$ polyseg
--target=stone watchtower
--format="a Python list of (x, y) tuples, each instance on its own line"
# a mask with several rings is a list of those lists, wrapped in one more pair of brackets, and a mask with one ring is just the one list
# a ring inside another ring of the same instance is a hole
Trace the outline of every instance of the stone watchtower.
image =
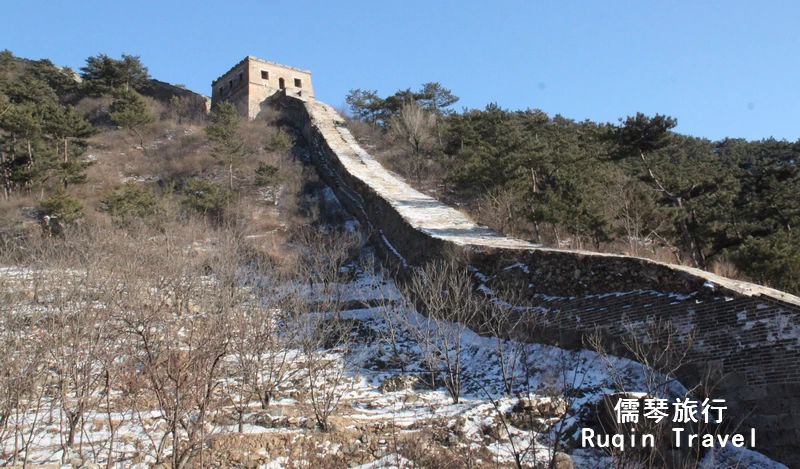
[(314, 99), (310, 70), (304, 70), (267, 61), (252, 56), (248, 56), (212, 83), (212, 107), (217, 103), (223, 101), (233, 102), (239, 110), (240, 114), (245, 115), (251, 120), (256, 118), (263, 108), (266, 100), (278, 91), (284, 90), (288, 94), (307, 100)]

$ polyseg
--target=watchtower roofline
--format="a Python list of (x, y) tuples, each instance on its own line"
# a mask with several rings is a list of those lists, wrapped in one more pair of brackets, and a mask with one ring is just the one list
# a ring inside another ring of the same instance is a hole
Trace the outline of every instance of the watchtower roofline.
[(212, 82), (212, 85), (216, 83), (224, 78), (233, 71), (244, 64), (249, 61), (260, 63), (269, 66), (277, 67), (302, 73), (310, 75), (312, 71), (302, 69), (295, 67), (285, 65), (270, 61), (265, 60), (254, 56), (249, 55), (232, 67), (222, 75)]
[(212, 107), (219, 102), (226, 101), (233, 102), (242, 115), (246, 115), (251, 120), (256, 118), (266, 105), (266, 100), (279, 91), (284, 91), (288, 94), (304, 100), (314, 100), (313, 90), (310, 71), (260, 59), (254, 56), (247, 56), (225, 73), (212, 82)]

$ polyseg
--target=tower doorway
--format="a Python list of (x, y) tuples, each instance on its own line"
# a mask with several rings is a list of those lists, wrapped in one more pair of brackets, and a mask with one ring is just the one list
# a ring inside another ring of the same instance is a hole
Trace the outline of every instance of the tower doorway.
[(285, 89), (285, 82), (284, 78), (279, 78), (279, 89)]

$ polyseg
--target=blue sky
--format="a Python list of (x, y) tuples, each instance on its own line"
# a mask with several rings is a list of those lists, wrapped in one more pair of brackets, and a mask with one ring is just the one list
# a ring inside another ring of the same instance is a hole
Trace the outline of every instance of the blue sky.
[(373, 89), (383, 95), (436, 80), (462, 98), (457, 107), (482, 108), (491, 101), (512, 109), (536, 108), (577, 120), (612, 121), (637, 112), (666, 114), (679, 118), (678, 132), (716, 139), (727, 137), (800, 139), (800, 2), (688, 1), (463, 1), (229, 0), (214, 2), (188, 1), (19, 1), (5, 1), (0, 22), (0, 45), (25, 58), (49, 58), (57, 64), (79, 68), (90, 55), (104, 53), (117, 57), (123, 52), (140, 55), (154, 77), (209, 94), (211, 81), (247, 55), (312, 70), (316, 98), (340, 107), (350, 88)]

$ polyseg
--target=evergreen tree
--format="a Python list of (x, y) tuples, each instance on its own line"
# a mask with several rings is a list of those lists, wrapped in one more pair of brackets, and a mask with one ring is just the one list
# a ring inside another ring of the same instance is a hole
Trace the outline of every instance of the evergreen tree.
[(158, 201), (153, 191), (145, 187), (132, 183), (128, 183), (122, 188), (114, 191), (102, 200), (103, 210), (108, 213), (114, 218), (115, 222), (122, 226), (127, 226), (136, 218), (143, 219), (155, 214), (157, 210)]
[(353, 117), (376, 126), (379, 117), (384, 107), (384, 100), (377, 95), (377, 91), (373, 91), (357, 89), (352, 89), (345, 98)]
[(13, 66), (14, 62), (14, 56), (12, 52), (7, 49), (2, 50), (4, 51), (0, 51), (0, 72), (7, 72)]
[(244, 140), (240, 133), (240, 123), (238, 113), (235, 106), (229, 102), (220, 102), (212, 112), (211, 118), (212, 124), (206, 129), (206, 133), (209, 139), (213, 143), (212, 154), (218, 161), (226, 163), (229, 170), (229, 177), (230, 189), (233, 190), (234, 186), (233, 182), (234, 166), (237, 163), (243, 158), (245, 153), (244, 144)]
[(141, 96), (133, 90), (120, 92), (118, 98), (112, 103), (111, 110), (111, 118), (119, 125), (130, 130), (136, 134), (140, 141), (140, 145), (144, 148), (143, 136), (141, 132), (145, 127), (154, 122), (155, 117), (147, 104)]
[(444, 88), (439, 82), (430, 82), (424, 84), (418, 94), (420, 104), (427, 110), (436, 115), (447, 113), (447, 108), (456, 103), (460, 98), (454, 95), (451, 90)]
[(77, 95), (79, 85), (76, 79), (75, 73), (69, 68), (62, 68), (56, 67), (49, 59), (44, 59), (36, 61), (28, 68), (27, 73), (36, 79), (48, 85), (58, 97), (60, 103), (65, 104), (72, 101)]
[(217, 220), (221, 219), (225, 207), (232, 197), (232, 192), (216, 183), (207, 180), (197, 179), (191, 179), (187, 184), (184, 192), (186, 196), (186, 202), (189, 207), (207, 216), (209, 216)]
[(679, 136), (670, 131), (677, 125), (677, 120), (668, 116), (656, 115), (652, 118), (638, 112), (635, 117), (629, 117), (615, 130), (614, 137), (618, 146), (613, 158), (618, 159), (635, 158), (641, 162), (642, 178), (652, 184), (661, 195), (664, 201), (675, 209), (678, 228), (685, 248), (695, 266), (705, 267), (706, 263), (701, 242), (691, 229), (697, 225), (696, 214), (687, 203), (691, 200), (703, 196), (716, 190), (716, 184), (713, 178), (716, 174), (716, 161), (712, 153), (713, 147), (709, 141)]
[(259, 186), (274, 186), (279, 180), (279, 174), (278, 176), (279, 169), (275, 166), (261, 161), (255, 171), (255, 184)]
[(783, 290), (796, 293), (800, 292), (800, 240), (800, 234), (795, 230), (782, 230), (764, 237), (749, 236), (732, 255), (739, 269), (755, 281)]
[(30, 191), (34, 183), (39, 183), (42, 198), (44, 196), (45, 184), (56, 175), (65, 188), (70, 183), (79, 183), (85, 180), (85, 169), (89, 164), (77, 159), (85, 150), (87, 138), (92, 134), (93, 128), (70, 106), (60, 104), (61, 99), (74, 92), (74, 79), (46, 60), (34, 62), (29, 67), (15, 67), (13, 57), (9, 52), (1, 61), (10, 62), (0, 66), (5, 69), (6, 75), (10, 80), (5, 83), (0, 101), (0, 172), (5, 198), (9, 197), (12, 191), (24, 188)]
[(4, 113), (0, 118), (0, 145), (2, 149), (4, 193), (9, 195), (12, 189), (29, 186), (37, 179), (46, 179), (46, 173), (53, 163), (53, 147), (46, 144), (45, 124), (53, 110), (58, 106), (55, 94), (47, 85), (29, 76), (22, 76), (10, 84), (7, 89), (9, 104)]
[(123, 54), (121, 60), (114, 59), (104, 54), (99, 54), (86, 59), (86, 65), (81, 68), (81, 76), (84, 81), (83, 87), (88, 94), (96, 96), (104, 94), (111, 94), (117, 91), (141, 90), (150, 78), (147, 67), (142, 64), (139, 56)]
[(69, 184), (79, 184), (85, 182), (85, 170), (91, 163), (76, 160), (84, 152), (86, 145), (85, 139), (91, 136), (94, 132), (94, 128), (77, 113), (71, 105), (65, 106), (57, 106), (50, 115), (45, 125), (46, 132), (57, 142), (58, 146), (57, 154), (60, 158), (58, 168), (64, 188), (67, 188)]
[(54, 106), (58, 104), (58, 96), (55, 92), (46, 82), (41, 80), (30, 74), (26, 73), (9, 83), (5, 90), (4, 90), (10, 101), (16, 103), (20, 103), (29, 102), (34, 103), (41, 107), (50, 106)]
[(45, 230), (50, 234), (60, 234), (63, 227), (72, 224), (84, 217), (83, 205), (72, 195), (64, 189), (58, 189), (52, 196), (42, 201), (39, 208), (42, 215)]

